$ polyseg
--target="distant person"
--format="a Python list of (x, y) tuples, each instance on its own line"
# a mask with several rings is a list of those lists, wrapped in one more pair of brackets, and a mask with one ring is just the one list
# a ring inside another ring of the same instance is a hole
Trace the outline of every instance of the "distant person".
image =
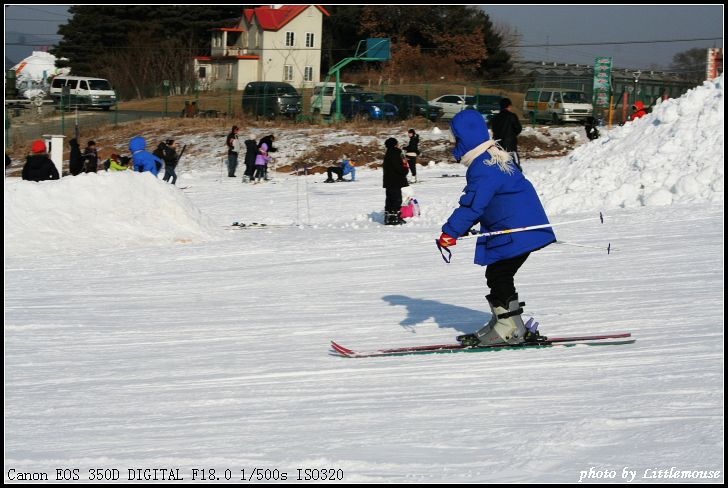
[(71, 148), (70, 154), (69, 165), (69, 171), (71, 175), (75, 176), (83, 172), (84, 168), (83, 157), (78, 140), (75, 138), (69, 140), (69, 144)]
[(176, 142), (172, 139), (167, 139), (165, 142), (165, 147), (162, 160), (164, 160), (165, 173), (163, 179), (164, 181), (168, 181), (171, 179), (171, 184), (175, 186), (177, 179), (176, 168), (179, 157), (177, 153), (177, 147)]
[(96, 141), (90, 140), (87, 144), (82, 157), (83, 165), (83, 172), (88, 173), (92, 172), (96, 173), (98, 169), (99, 156), (96, 147)]
[(134, 164), (134, 170), (138, 172), (150, 172), (157, 178), (159, 171), (159, 165), (163, 164), (163, 160), (146, 151), (146, 140), (140, 136), (136, 136), (130, 140), (129, 148), (132, 152), (132, 157)]
[(12, 159), (10, 157), (6, 152), (5, 155), (5, 166), (6, 170), (12, 163)]
[(248, 139), (244, 141), (244, 143), (246, 150), (244, 162), (246, 168), (243, 177), (243, 183), (253, 182), (256, 166), (255, 162), (258, 154), (258, 146), (256, 137), (254, 134), (250, 134)]
[(630, 117), (630, 120), (634, 120), (643, 117), (648, 114), (647, 113), (647, 112), (642, 101), (637, 101), (632, 107), (633, 112)]
[(258, 153), (256, 157), (256, 170), (254, 175), (255, 183), (260, 183), (261, 180), (265, 178), (266, 168), (267, 164), (272, 158), (268, 154), (268, 146), (264, 141), (258, 149)]
[(31, 150), (32, 154), (27, 157), (26, 162), (22, 170), (22, 180), (32, 181), (59, 180), (59, 174), (55, 165), (48, 155), (45, 143), (41, 140), (36, 140), (32, 145)]
[(228, 177), (235, 177), (235, 173), (238, 163), (238, 157), (240, 150), (240, 143), (238, 138), (239, 128), (234, 125), (231, 130), (226, 139), (226, 145), (228, 150), (227, 155)]
[(109, 158), (104, 164), (107, 170), (114, 171), (124, 171), (129, 169), (129, 157), (123, 157), (117, 154), (112, 154)]
[[(262, 138), (258, 144), (259, 148), (264, 144), (266, 144), (268, 148), (267, 152), (268, 154), (272, 153), (277, 152), (278, 149), (273, 146), (273, 144), (276, 138), (272, 133)], [(267, 182), (268, 176), (267, 172), (268, 168), (266, 163), (264, 177)]]
[[(341, 160), (334, 166), (327, 168), (328, 179), (323, 182), (326, 183), (332, 183), (338, 181), (347, 181), (342, 177), (351, 173), (351, 181), (357, 181), (355, 176), (356, 172), (355, 164), (345, 155), (343, 155)], [(337, 174), (337, 179), (333, 180), (333, 174)]]
[(400, 225), (407, 222), (401, 217), (402, 197), (402, 188), (409, 186), (407, 179), (407, 175), (409, 171), (407, 162), (404, 160), (403, 155), (398, 142), (395, 138), (390, 138), (385, 141), (386, 154), (385, 152), (383, 167), (383, 186), (385, 189), (385, 214), (384, 225)]
[(587, 138), (591, 141), (599, 138), (598, 121), (594, 117), (590, 116), (585, 119), (585, 129)]
[(523, 173), (518, 153), (517, 138), (523, 129), (517, 115), (513, 111), (513, 106), (510, 98), (503, 98), (499, 101), (500, 107), (500, 112), (491, 119), (490, 125), (493, 132), (493, 138), (499, 143), (501, 147), (511, 155), (513, 163)]
[(415, 131), (415, 129), (411, 128), (408, 130), (408, 134), (409, 140), (408, 145), (403, 148), (405, 152), (410, 172), (413, 178), (413, 182), (417, 183), (417, 169), (416, 164), (417, 158), (420, 153), (420, 151), (418, 147), (419, 143), (419, 135)]

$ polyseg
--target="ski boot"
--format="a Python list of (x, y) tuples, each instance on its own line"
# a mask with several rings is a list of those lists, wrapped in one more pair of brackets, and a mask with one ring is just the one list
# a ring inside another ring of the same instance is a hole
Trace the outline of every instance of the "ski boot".
[(385, 211), (385, 217), (384, 221), (385, 225), (400, 225), (403, 223), (405, 223), (401, 217), (401, 212), (391, 212)]
[[(492, 316), (489, 322), (482, 328), (473, 334), (460, 335), (456, 338), (463, 346), (475, 347), (504, 344), (517, 345), (526, 342), (527, 334), (532, 334), (523, 322), (522, 317), (524, 302), (519, 302), (517, 293), (507, 300), (507, 305), (491, 295), (486, 296), (491, 309)], [(529, 321), (530, 326), (533, 321)]]
[(327, 183), (334, 183), (335, 181), (335, 180), (331, 178), (328, 178), (322, 182)]

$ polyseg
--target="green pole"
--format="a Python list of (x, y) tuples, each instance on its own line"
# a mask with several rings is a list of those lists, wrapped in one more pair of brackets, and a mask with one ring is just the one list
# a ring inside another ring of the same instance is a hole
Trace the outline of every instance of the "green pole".
[(65, 135), (65, 125), (64, 104), (64, 98), (62, 94), (61, 97), (60, 102), (61, 116), (61, 134)]
[(9, 146), (9, 142), (11, 138), (11, 126), (10, 117), (7, 108), (5, 108), (5, 148), (6, 150)]
[(335, 122), (339, 122), (341, 119), (341, 101), (340, 78), (340, 72), (337, 68), (336, 73), (336, 84), (335, 88), (336, 92), (336, 101), (337, 101), (336, 105)]

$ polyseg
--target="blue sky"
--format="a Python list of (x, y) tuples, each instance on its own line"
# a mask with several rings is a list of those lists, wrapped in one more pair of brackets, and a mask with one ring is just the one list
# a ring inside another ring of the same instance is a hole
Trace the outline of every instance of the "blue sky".
[(720, 37), (716, 40), (704, 41), (590, 46), (536, 47), (520, 49), (524, 60), (553, 61), (582, 64), (593, 64), (595, 56), (611, 56), (615, 66), (647, 68), (653, 65), (665, 68), (670, 65), (675, 54), (696, 47), (723, 47), (723, 4), (709, 5), (497, 5), (481, 7), (494, 22), (508, 24), (521, 34), (521, 45), (550, 44), (668, 40)]
[[(723, 4), (707, 5), (495, 5), (481, 6), (495, 23), (507, 24), (520, 34), (522, 45), (545, 44), (642, 41), (719, 37), (720, 39), (707, 41), (589, 46), (535, 47), (520, 49), (523, 59), (585, 64), (591, 64), (596, 56), (613, 56), (615, 66), (644, 68), (655, 67), (668, 68), (676, 53), (695, 47), (723, 47)], [(57, 27), (68, 18), (68, 5), (5, 5), (5, 44), (16, 42), (18, 34), (28, 35), (30, 44), (51, 44), (59, 39)], [(32, 46), (6, 46), (6, 56), (17, 62), (32, 52)]]

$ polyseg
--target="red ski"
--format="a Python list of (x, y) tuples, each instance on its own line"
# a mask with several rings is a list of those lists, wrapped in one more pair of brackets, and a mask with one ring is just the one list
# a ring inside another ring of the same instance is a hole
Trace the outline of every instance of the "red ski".
[(557, 337), (537, 342), (532, 342), (515, 345), (503, 344), (475, 347), (471, 347), (460, 344), (449, 344), (416, 346), (375, 350), (362, 352), (351, 350), (331, 340), (331, 345), (335, 352), (342, 356), (355, 358), (389, 356), (435, 353), (466, 352), (475, 352), (492, 350), (519, 349), (559, 346), (590, 345), (617, 345), (634, 343), (636, 339), (631, 338), (631, 333), (610, 334), (587, 336)]

